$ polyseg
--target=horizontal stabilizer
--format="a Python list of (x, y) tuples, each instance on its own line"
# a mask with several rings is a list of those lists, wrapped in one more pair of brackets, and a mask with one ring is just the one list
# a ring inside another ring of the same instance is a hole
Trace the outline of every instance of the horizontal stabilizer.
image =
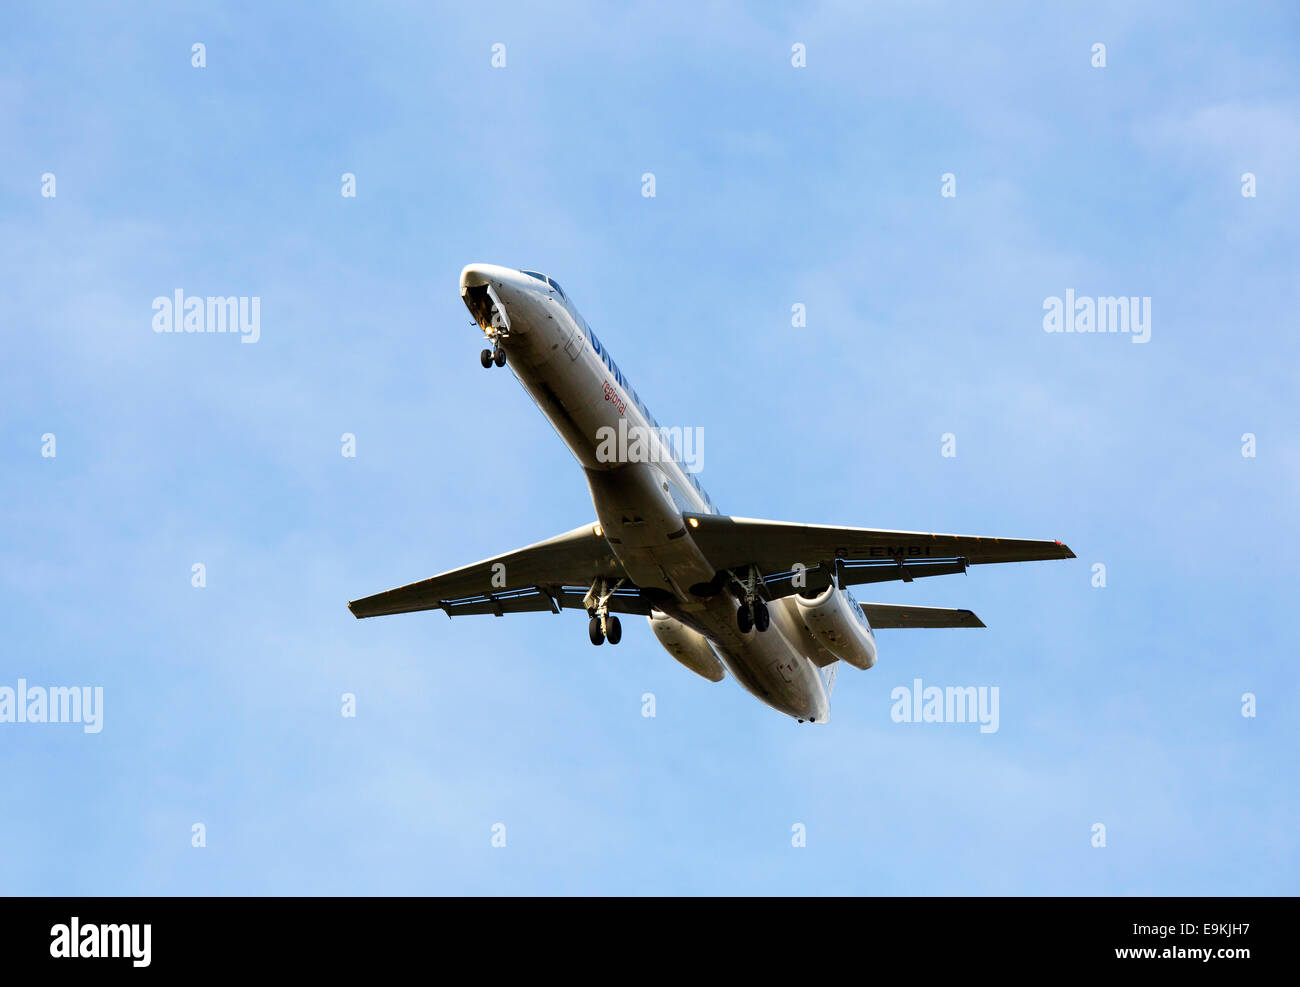
[(861, 607), (872, 627), (878, 629), (910, 627), (921, 628), (986, 627), (984, 623), (970, 610), (871, 603), (861, 603)]

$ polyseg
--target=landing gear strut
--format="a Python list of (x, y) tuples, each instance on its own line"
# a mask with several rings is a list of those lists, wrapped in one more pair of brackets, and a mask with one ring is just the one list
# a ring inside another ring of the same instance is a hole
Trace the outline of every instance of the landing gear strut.
[(608, 601), (622, 584), (623, 579), (612, 585), (602, 578), (598, 578), (584, 599), (590, 618), (589, 623), (589, 638), (592, 644), (597, 646), (608, 640), (611, 645), (617, 645), (621, 640), (621, 624), (617, 616), (609, 613)]

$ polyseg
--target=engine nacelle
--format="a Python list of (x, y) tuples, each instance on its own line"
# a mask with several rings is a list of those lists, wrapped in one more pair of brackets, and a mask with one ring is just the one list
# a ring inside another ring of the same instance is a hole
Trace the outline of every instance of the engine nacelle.
[(847, 590), (838, 590), (833, 584), (814, 598), (808, 599), (801, 595), (794, 596), (799, 613), (809, 631), (820, 644), (838, 658), (860, 669), (868, 669), (874, 666), (877, 658), (876, 642), (865, 613)]
[(705, 637), (696, 631), (664, 613), (655, 610), (648, 618), (652, 630), (663, 647), (680, 663), (697, 674), (713, 682), (721, 681), (725, 676), (725, 669)]

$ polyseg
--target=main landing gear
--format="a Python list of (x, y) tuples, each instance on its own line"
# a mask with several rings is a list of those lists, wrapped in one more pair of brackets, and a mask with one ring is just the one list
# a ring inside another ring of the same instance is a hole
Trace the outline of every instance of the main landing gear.
[(621, 624), (618, 617), (614, 615), (607, 615), (604, 619), (602, 628), (602, 618), (598, 616), (591, 617), (589, 624), (589, 637), (592, 644), (598, 646), (606, 640), (612, 645), (617, 645), (621, 639)]
[(608, 601), (624, 580), (611, 585), (603, 578), (598, 578), (583, 599), (590, 617), (589, 624), (589, 639), (593, 645), (599, 646), (607, 639), (611, 645), (617, 645), (621, 640), (621, 624), (618, 617), (609, 612)]
[(768, 629), (770, 625), (770, 613), (766, 603), (760, 598), (756, 598), (751, 602), (742, 602), (737, 612), (737, 625), (741, 633), (746, 633), (752, 629), (762, 632)]
[(737, 611), (737, 627), (742, 634), (748, 633), (751, 629), (761, 632), (766, 631), (770, 625), (770, 614), (767, 604), (758, 591), (763, 581), (756, 567), (748, 566), (744, 571), (744, 578), (733, 572), (731, 575), (740, 591), (741, 603)]

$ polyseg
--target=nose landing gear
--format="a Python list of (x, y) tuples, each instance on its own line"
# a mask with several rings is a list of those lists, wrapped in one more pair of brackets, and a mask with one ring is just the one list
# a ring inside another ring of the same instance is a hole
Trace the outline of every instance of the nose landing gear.
[(493, 339), (493, 349), (482, 349), (480, 356), (481, 365), (485, 369), (490, 368), (494, 363), (499, 368), (505, 366), (507, 359), (506, 351), (501, 347), (499, 340)]
[(506, 365), (506, 353), (500, 344), (510, 336), (511, 327), (509, 314), (491, 283), (468, 285), (462, 288), (462, 297), (474, 318), (476, 326), (482, 329), (492, 349), (484, 349), (480, 355), (480, 363), (485, 370), (494, 364), (498, 367)]

